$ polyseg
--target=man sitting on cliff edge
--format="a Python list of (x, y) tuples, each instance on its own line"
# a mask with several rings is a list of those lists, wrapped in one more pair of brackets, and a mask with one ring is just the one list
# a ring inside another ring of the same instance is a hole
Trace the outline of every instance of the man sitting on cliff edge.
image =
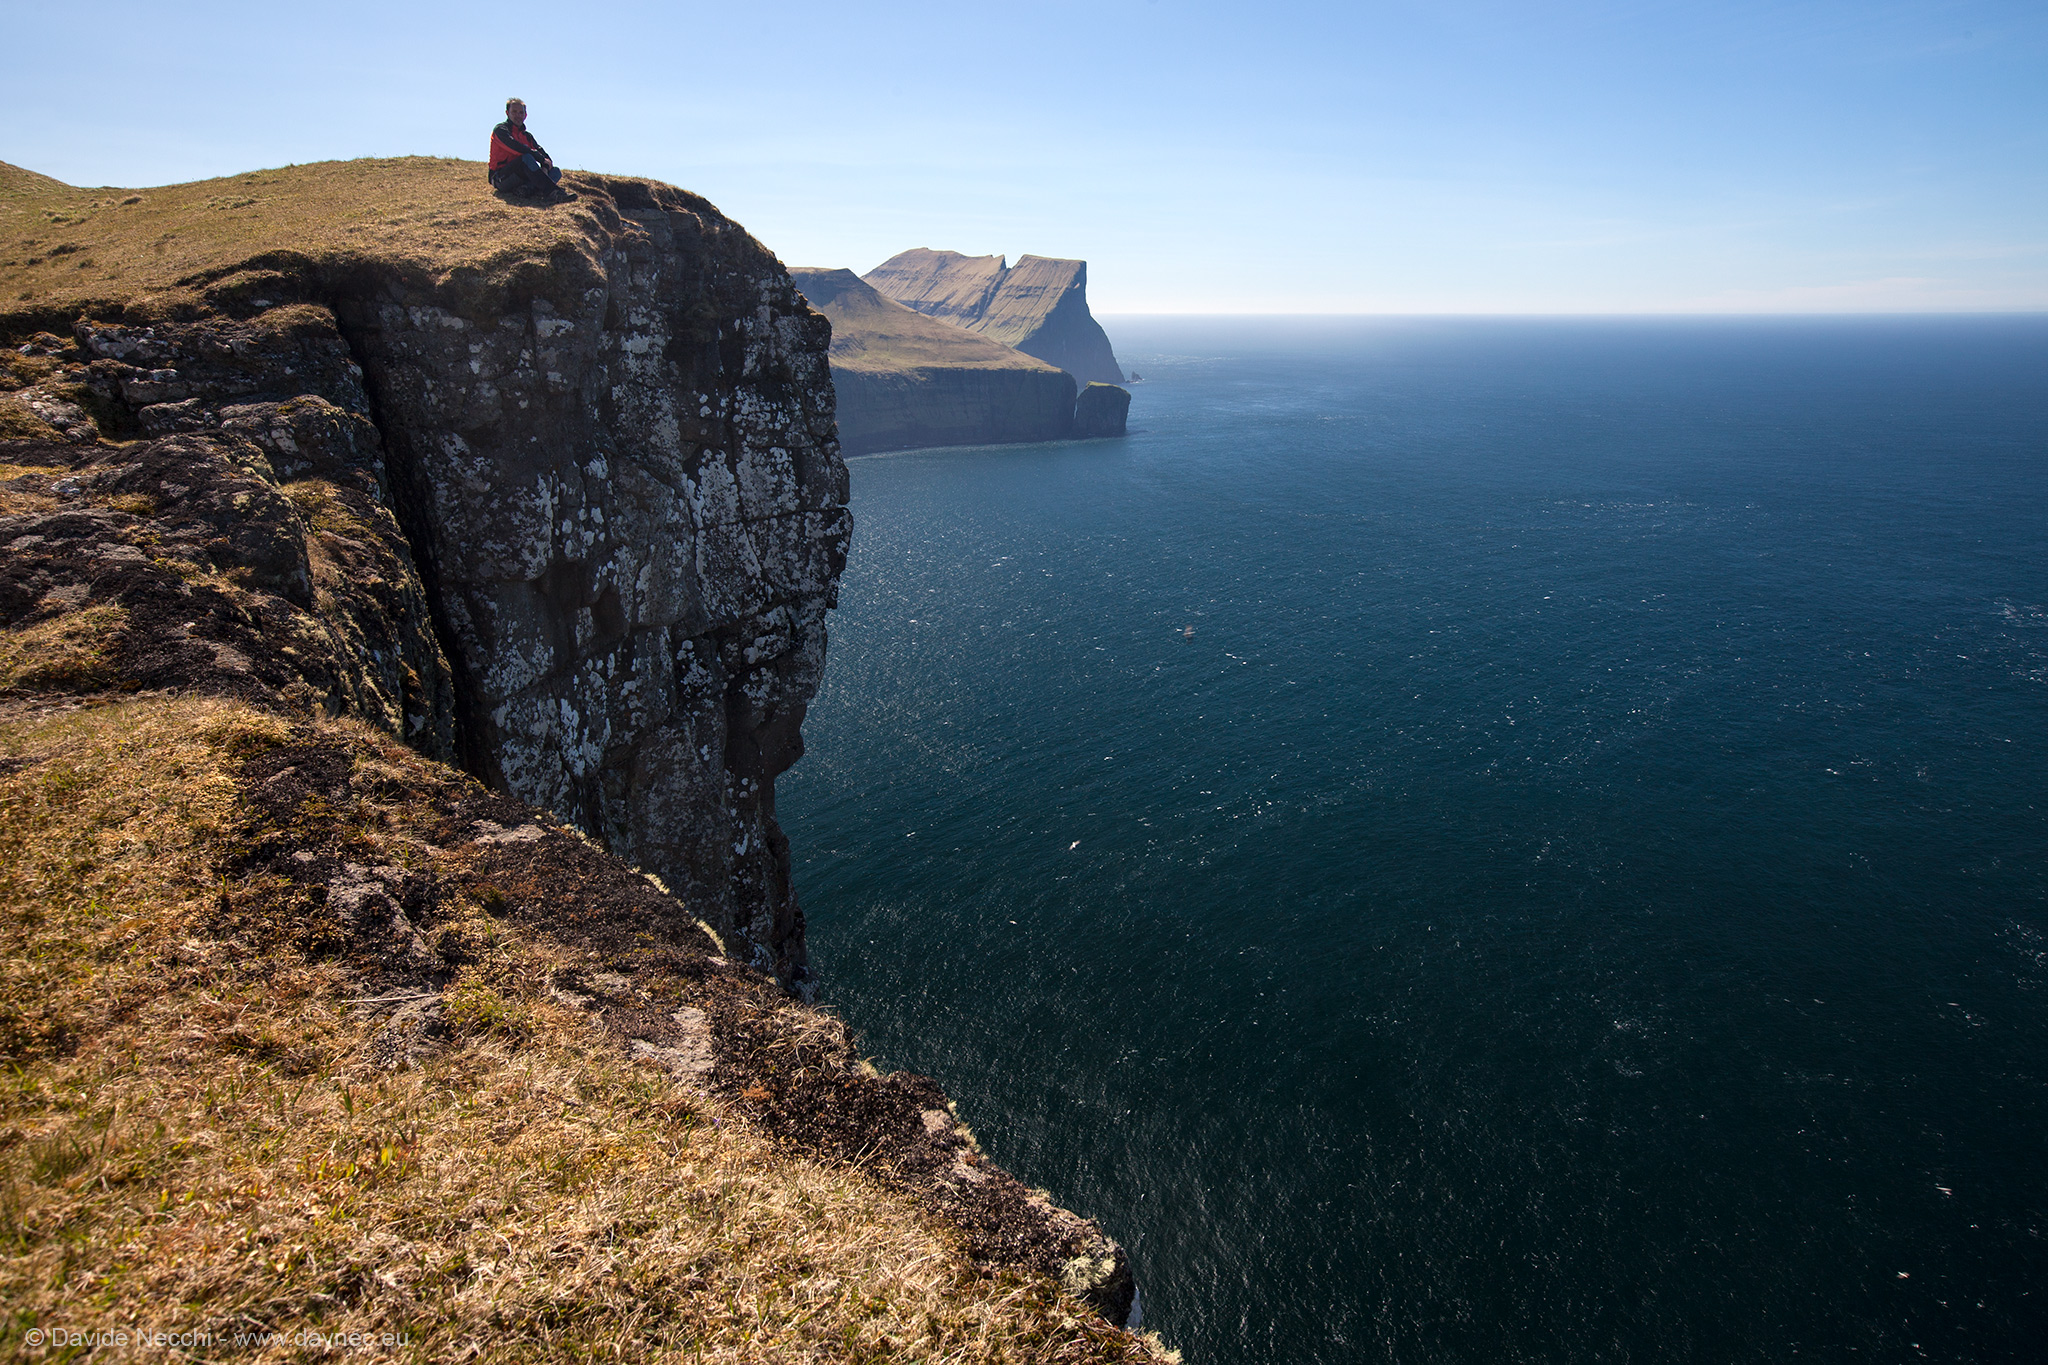
[(559, 187), (561, 172), (525, 127), (527, 109), (523, 100), (514, 97), (506, 103), (506, 119), (492, 130), (488, 176), (493, 186), (508, 193), (538, 198), (545, 202), (564, 202), (575, 199), (576, 195)]

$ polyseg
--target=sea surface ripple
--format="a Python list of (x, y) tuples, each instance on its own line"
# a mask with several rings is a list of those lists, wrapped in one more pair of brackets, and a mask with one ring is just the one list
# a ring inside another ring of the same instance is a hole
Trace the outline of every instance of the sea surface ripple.
[(1196, 1362), (2040, 1360), (2048, 1322), (2048, 319), (1903, 320), (1110, 320), (1121, 358), (1142, 373), (1125, 440), (876, 456), (852, 462), (856, 537), (805, 756), (778, 792), (825, 993), (881, 1061), (939, 1077), (994, 1158), (1127, 1243), (1152, 1326)]

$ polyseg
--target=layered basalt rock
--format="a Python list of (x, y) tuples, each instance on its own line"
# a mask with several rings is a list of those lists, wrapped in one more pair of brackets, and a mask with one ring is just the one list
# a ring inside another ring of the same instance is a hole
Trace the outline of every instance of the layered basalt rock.
[(848, 270), (793, 268), (791, 274), (809, 302), (832, 323), (831, 356), (839, 435), (845, 455), (909, 448), (1057, 440), (1073, 433), (1074, 379), (1053, 365), (951, 323), (925, 315), (886, 298)]
[[(239, 431), (214, 430), (119, 446), (0, 442), (6, 477), (0, 492), (0, 647), (5, 647), (4, 691), (30, 694), (199, 690), (361, 717), (436, 758), (454, 758), (453, 706), (447, 666), (429, 625), (429, 609), (406, 542), (378, 491), (373, 467), (323, 455), (288, 481), (266, 448)], [(339, 416), (312, 398), (299, 404), (301, 420)], [(249, 423), (254, 405), (239, 405), (228, 420)]]
[[(825, 627), (851, 532), (825, 352), (830, 332), (768, 251), (702, 199), (654, 182), (583, 176), (577, 207), (549, 212), (495, 203), (460, 164), (419, 162), (354, 187), (331, 166), (252, 177), (272, 198), (200, 196), (181, 186), (132, 197), (45, 208), (30, 230), (73, 224), (92, 250), (32, 237), (12, 246), (23, 303), (0, 314), (10, 353), (0, 434), (31, 438), (16, 463), (36, 525), (14, 535), (24, 582), (5, 603), (11, 627), (98, 605), (114, 638), (82, 645), (124, 687), (217, 684), (317, 697), (330, 714), (358, 714), (599, 836), (617, 855), (655, 871), (752, 959), (800, 989), (809, 975), (785, 841), (774, 819), (774, 778), (801, 754), (800, 724), (824, 663)], [(162, 265), (165, 254), (121, 256), (125, 238), (170, 220), (226, 238), (205, 213), (255, 215), (223, 249), (193, 248), (185, 275)], [(374, 225), (347, 226), (348, 205), (395, 186), (415, 194)], [(124, 286), (49, 268), (67, 253), (100, 271), (155, 270)], [(328, 645), (261, 648), (291, 612)], [(172, 649), (159, 637), (189, 621), (196, 643)], [(251, 669), (209, 664), (222, 644)], [(34, 331), (69, 313), (71, 336)], [(207, 596), (208, 612), (185, 611), (180, 594)], [(117, 458), (100, 441), (144, 439)]]
[[(216, 319), (178, 327), (131, 329), (80, 320), (74, 340), (41, 333), (14, 351), (39, 382), (6, 395), (34, 411), (55, 402), (64, 425), (35, 438), (0, 443), (8, 477), (0, 489), (0, 628), (46, 635), (44, 659), (22, 658), (26, 673), (81, 691), (191, 690), (282, 699), (360, 717), (440, 760), (457, 754), (452, 680), (410, 544), (393, 514), (389, 473), (356, 364), (326, 311), (301, 306), (276, 309), (254, 320)], [(146, 439), (103, 443), (105, 434)]]
[(792, 983), (806, 979), (802, 925), (790, 884), (787, 845), (773, 818), (773, 779), (800, 756), (803, 712), (821, 680), (829, 609), (847, 550), (846, 474), (832, 430), (827, 324), (808, 308), (774, 258), (700, 199), (644, 182), (607, 182), (621, 206), (619, 227), (592, 252), (557, 261), (546, 289), (486, 310), (425, 290), (393, 288), (343, 301), (340, 311), (365, 360), (387, 435), (414, 482), (414, 516), (428, 544), (473, 762), (505, 789), (597, 833), (620, 856), (655, 870)]
[(1012, 267), (1000, 256), (970, 257), (953, 252), (918, 248), (898, 254), (862, 277), (880, 293), (912, 309), (981, 334), (1065, 370), (1083, 385), (1093, 382), (1122, 384), (1124, 375), (1105, 333), (1089, 311), (1086, 296), (1087, 263), (1079, 260), (1024, 256)]

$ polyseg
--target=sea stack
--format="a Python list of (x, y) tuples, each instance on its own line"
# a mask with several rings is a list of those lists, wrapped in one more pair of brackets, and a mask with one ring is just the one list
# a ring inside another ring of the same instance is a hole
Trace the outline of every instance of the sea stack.
[(1101, 383), (1089, 383), (1077, 398), (1074, 411), (1074, 435), (1083, 438), (1123, 436), (1125, 432), (1131, 397), (1128, 390), (1116, 385)]
[(862, 277), (880, 293), (916, 311), (984, 335), (1069, 372), (1078, 383), (1122, 384), (1124, 375), (1105, 333), (1089, 311), (1086, 296), (1087, 262), (1025, 255), (1011, 268), (1000, 255), (972, 257), (953, 252), (920, 248), (900, 253)]

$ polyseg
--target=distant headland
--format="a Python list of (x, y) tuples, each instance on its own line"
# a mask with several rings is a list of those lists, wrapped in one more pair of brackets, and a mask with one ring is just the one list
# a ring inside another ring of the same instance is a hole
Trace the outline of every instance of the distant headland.
[(1026, 256), (1010, 268), (999, 255), (976, 257), (921, 248), (899, 254), (861, 278), (849, 270), (793, 267), (791, 275), (810, 303), (833, 323), (830, 362), (837, 394), (839, 434), (845, 454), (946, 445), (1020, 442), (1123, 435), (1130, 398), (1109, 339), (1087, 309), (1086, 262)]

